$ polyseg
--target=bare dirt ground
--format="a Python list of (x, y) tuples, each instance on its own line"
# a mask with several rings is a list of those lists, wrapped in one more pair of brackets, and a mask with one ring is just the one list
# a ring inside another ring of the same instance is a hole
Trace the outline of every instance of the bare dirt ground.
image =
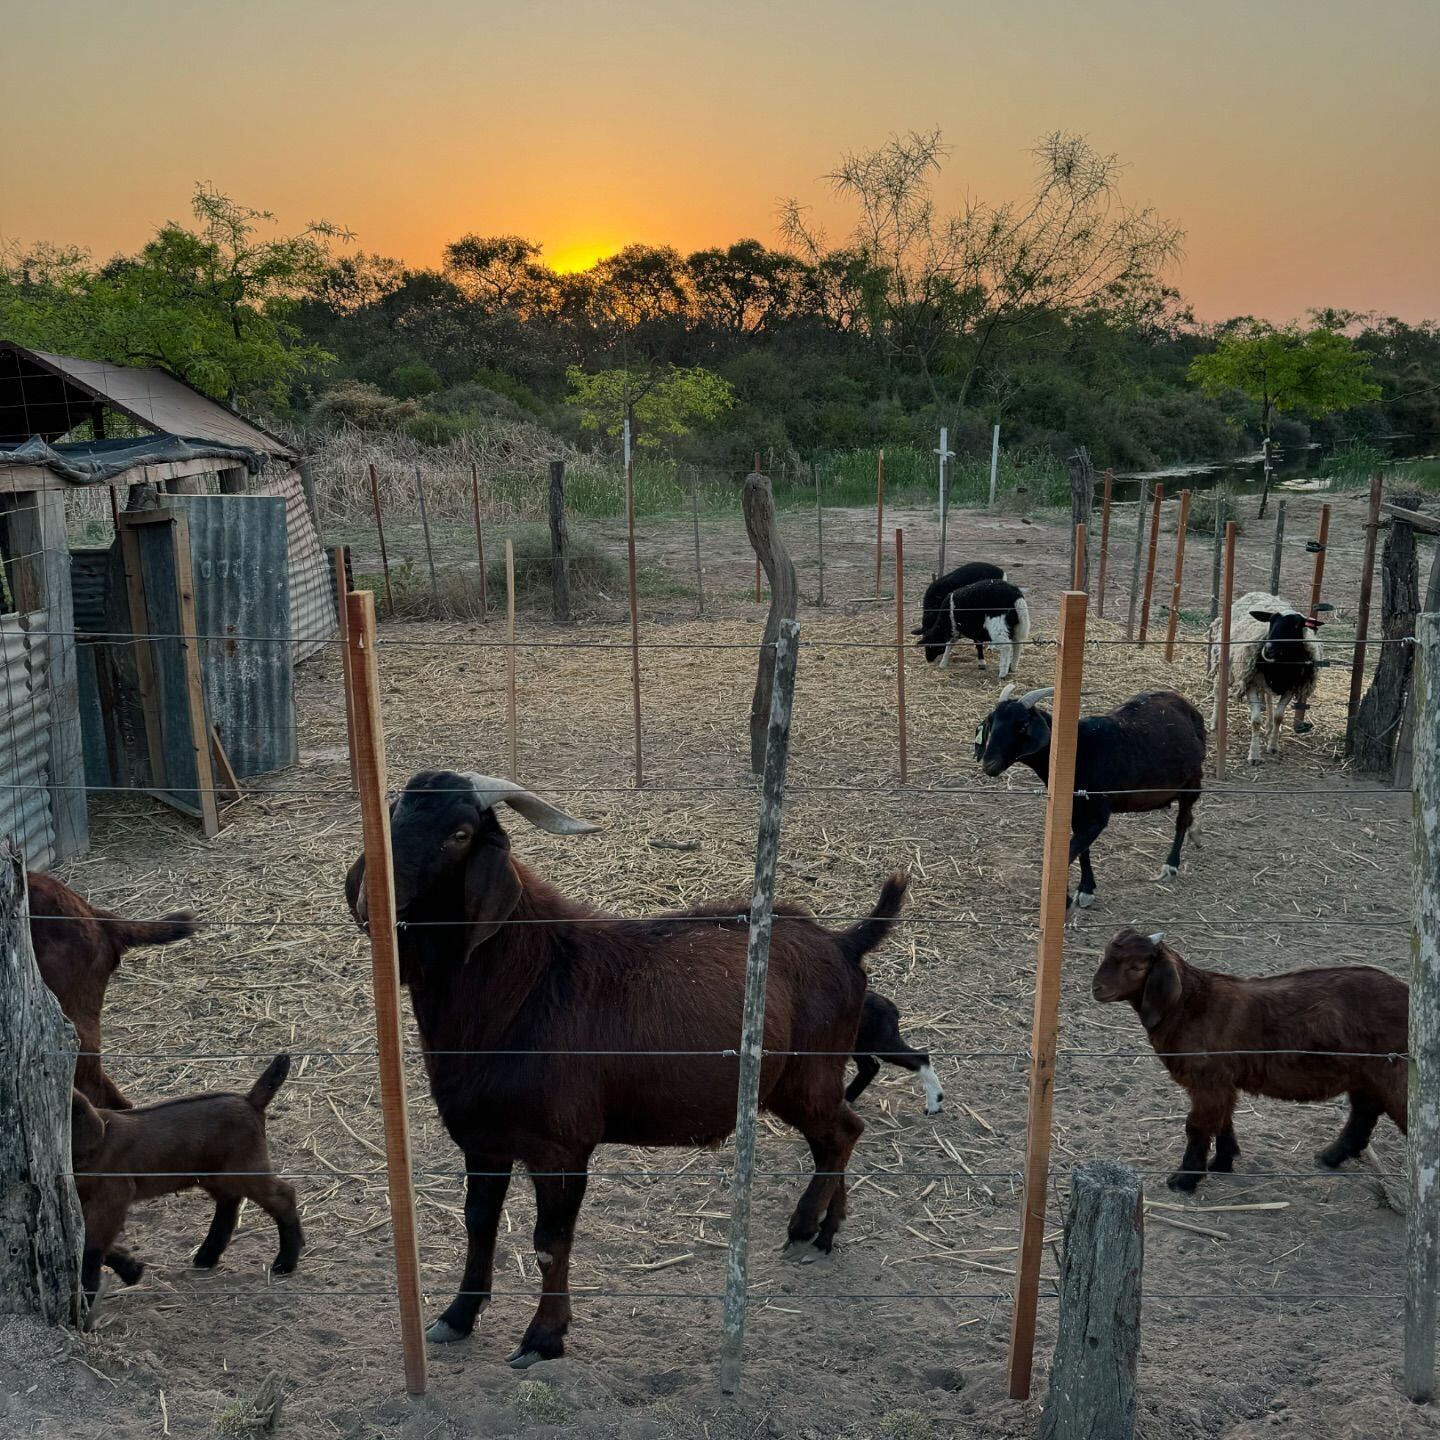
[[(863, 1096), (850, 1219), (832, 1260), (804, 1268), (777, 1255), (809, 1155), (796, 1135), (762, 1126), (745, 1393), (726, 1401), (717, 1385), (728, 1153), (600, 1151), (574, 1252), (577, 1313), (567, 1358), (517, 1376), (503, 1365), (534, 1305), (533, 1205), (517, 1180), (502, 1229), (496, 1300), (469, 1343), (432, 1351), (430, 1395), (404, 1399), (391, 1273), (366, 949), (343, 910), (342, 873), (360, 845), (357, 806), (348, 789), (338, 657), (332, 649), (300, 672), (300, 763), (234, 808), (215, 842), (140, 798), (94, 804), (95, 850), (63, 876), (98, 902), (141, 916), (191, 904), (212, 922), (194, 943), (132, 955), (112, 985), (106, 1016), (107, 1067), (136, 1099), (247, 1085), (279, 1048), (297, 1055), (295, 1071), (271, 1109), (272, 1152), (301, 1191), (309, 1247), (294, 1277), (269, 1280), (274, 1230), (250, 1211), (218, 1271), (188, 1268), (209, 1216), (196, 1194), (134, 1210), (127, 1239), (151, 1267), (140, 1286), (108, 1295), (93, 1336), (0, 1329), (0, 1436), (252, 1435), (250, 1400), (271, 1375), (285, 1395), (274, 1433), (305, 1439), (382, 1436), (867, 1437), (1030, 1436), (1046, 1390), (1056, 1301), (1042, 1297), (1034, 1402), (1007, 1399), (1004, 1366), (1019, 1198), (1043, 801), (1027, 771), (987, 781), (972, 762), (972, 735), (999, 688), (964, 662), (942, 676), (909, 652), (910, 786), (896, 785), (894, 610), (874, 602), (874, 516), (833, 510), (826, 515), (826, 608), (805, 605), (780, 888), (828, 917), (866, 911), (886, 870), (911, 870), (910, 918), (872, 963), (874, 985), (899, 1001), (912, 1042), (932, 1049), (948, 1100), (932, 1121), (910, 1076), (890, 1071)], [(1311, 1158), (1340, 1124), (1340, 1107), (1246, 1102), (1239, 1114), (1240, 1174), (1208, 1177), (1195, 1200), (1181, 1201), (1162, 1186), (1182, 1150), (1183, 1097), (1150, 1054), (1131, 1011), (1093, 1003), (1088, 984), (1103, 943), (1123, 923), (1163, 929), (1190, 959), (1245, 974), (1360, 960), (1406, 973), (1410, 800), (1348, 774), (1338, 756), (1349, 666), (1324, 673), (1315, 731), (1251, 773), (1237, 715), (1226, 782), (1200, 802), (1200, 838), (1173, 885), (1157, 884), (1170, 817), (1119, 817), (1095, 850), (1100, 897), (1066, 947), (1049, 1231), (1058, 1242), (1071, 1163), (1114, 1156), (1140, 1168), (1153, 1201), (1147, 1224), (1139, 1433), (1159, 1437), (1424, 1436), (1438, 1426), (1399, 1392), (1404, 1227), (1365, 1169), (1318, 1173)], [(561, 840), (513, 823), (516, 852), (571, 892), (628, 914), (749, 890), (757, 802), (744, 767), (754, 642), (762, 615), (739, 522), (706, 525), (707, 619), (647, 612), (644, 662), (647, 790), (632, 790), (627, 651), (575, 646), (520, 651), (520, 771), (528, 783), (604, 826), (603, 840)], [(504, 770), (504, 660), (493, 625), (405, 624), (382, 629), (382, 695), (394, 783), (425, 764)], [(461, 1159), (440, 1129), (416, 1064), (410, 1082), (423, 1278), (431, 1314), (448, 1301), (463, 1255)], [(950, 558), (993, 558), (1028, 588), (1041, 639), (1052, 633), (1068, 538), (1056, 523), (964, 514), (951, 517)], [(1177, 662), (1108, 642), (1087, 651), (1086, 709), (1099, 710), (1142, 688), (1171, 684), (1208, 708), (1200, 628), (1187, 623)], [(1344, 633), (1356, 590), (1360, 504), (1338, 504), (1326, 588)], [(1284, 589), (1303, 604), (1314, 511), (1292, 499)], [(522, 618), (521, 639), (619, 644), (629, 631), (606, 618), (569, 630)], [(912, 611), (934, 560), (933, 522), (905, 512)], [(641, 549), (682, 572), (692, 561), (684, 523), (646, 525)], [(812, 515), (784, 517), (807, 601), (816, 595)], [(1270, 529), (1243, 538), (1238, 589), (1265, 585)], [(1209, 555), (1193, 538), (1184, 611), (1208, 609)], [(1117, 518), (1109, 615), (1127, 578), (1134, 510)], [(1048, 683), (1054, 652), (1041, 644), (1026, 652), (1021, 681)], [(1096, 620), (1090, 638), (1114, 642), (1122, 630)], [(1392, 1130), (1384, 1164), (1401, 1163)]]

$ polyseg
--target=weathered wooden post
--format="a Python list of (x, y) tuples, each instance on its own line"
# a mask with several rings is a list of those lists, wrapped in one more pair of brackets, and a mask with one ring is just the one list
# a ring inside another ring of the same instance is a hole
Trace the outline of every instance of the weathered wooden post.
[(795, 620), (797, 603), (797, 584), (794, 564), (779, 534), (770, 482), (762, 475), (753, 472), (744, 482), (742, 505), (748, 537), (768, 578), (771, 597), (760, 648), (750, 718), (750, 746), (752, 772), (760, 775), (764, 768), (771, 703), (776, 640), (783, 620)]
[(987, 509), (993, 512), (996, 503), (997, 493), (998, 469), (1001, 424), (997, 423), (993, 426), (992, 437), (992, 448), (990, 466), (988, 500)]
[(1314, 562), (1312, 584), (1308, 614), (1312, 620), (1317, 618), (1320, 611), (1322, 588), (1326, 556), (1328, 548), (1328, 536), (1331, 513), (1331, 506), (1326, 502), (1321, 507), (1316, 540), (1306, 546), (1314, 555)]
[(692, 514), (697, 604), (697, 617), (703, 617), (704, 611), (703, 570), (701, 556), (701, 546), (698, 495), (699, 473), (698, 466), (690, 465), (691, 483), (690, 490)]
[(1181, 491), (1177, 531), (1174, 574), (1167, 626), (1165, 656), (1166, 663), (1173, 663), (1176, 640), (1183, 579), (1184, 560), (1190, 503), (1192, 493), (1189, 489)]
[(76, 1324), (80, 1319), (80, 1269), (85, 1228), (70, 1169), (70, 1096), (77, 1049), (76, 1034), (38, 972), (31, 944), (23, 859), (8, 839), (0, 843), (0, 1214), (4, 1223), (0, 1244), (0, 1315), (30, 1316), (48, 1325)]
[(1378, 537), (1380, 508), (1382, 496), (1382, 476), (1377, 472), (1371, 479), (1360, 584), (1355, 623), (1355, 640), (1352, 660), (1344, 753), (1350, 755), (1353, 751), (1356, 716), (1362, 695), (1373, 584), (1374, 563)]
[(823, 510), (820, 471), (817, 462), (812, 462), (812, 473), (814, 481), (816, 498), (817, 545), (818, 567), (818, 595), (817, 604), (823, 607), (825, 603), (824, 580), (825, 565), (824, 556), (823, 523)]
[(429, 576), (432, 607), (432, 615), (439, 619), (440, 610), (437, 577), (429, 524), (424, 483), (420, 467), (415, 466), (415, 476)]
[(564, 475), (565, 465), (563, 460), (552, 460), (549, 464), (549, 519), (552, 555), (552, 609), (555, 620), (564, 622), (570, 620), (570, 602), (568, 568), (568, 539), (565, 520), (564, 497)]
[(1397, 496), (1391, 505), (1382, 504), (1382, 510), (1389, 512), (1390, 524), (1382, 555), (1382, 644), (1380, 656), (1370, 686), (1358, 705), (1352, 735), (1352, 754), (1357, 772), (1394, 775), (1395, 784), (1409, 788), (1409, 761), (1397, 766), (1397, 737), (1401, 729), (1414, 658), (1412, 646), (1403, 642), (1415, 634), (1415, 619), (1419, 608), (1418, 569), (1414, 526), (1395, 511), (1410, 508), (1419, 503), (1419, 496)]
[(1211, 586), (1210, 619), (1212, 623), (1217, 617), (1219, 612), (1222, 563), (1227, 506), (1225, 494), (1217, 489), (1214, 493), (1214, 503), (1215, 507)]
[(897, 713), (899, 770), (900, 782), (903, 786), (908, 780), (908, 738), (906, 717), (905, 670), (907, 649), (904, 614), (904, 530), (897, 527), (895, 531), (895, 609), (897, 660)]
[(474, 524), (479, 571), (480, 608), (482, 622), (488, 618), (487, 582), (484, 543), (484, 536), (481, 513), (478, 477), (478, 465), (473, 460), (471, 464), (472, 478), (472, 497)]
[(1064, 1228), (1057, 1337), (1050, 1392), (1038, 1431), (1039, 1440), (1131, 1440), (1135, 1426), (1144, 1240), (1142, 1187), (1136, 1171), (1113, 1161), (1093, 1161), (1077, 1166), (1072, 1173), (1070, 1206)]
[(1107, 468), (1104, 473), (1102, 509), (1102, 522), (1098, 578), (1097, 583), (1097, 614), (1103, 618), (1107, 584), (1111, 512), (1114, 478), (1113, 469)]
[(1080, 698), (1083, 670), (1087, 596), (1071, 590), (1062, 596), (1058, 630), (1049, 771), (1043, 839), (1040, 924), (1031, 1035), (1026, 1131), (1025, 1176), (1008, 1365), (1010, 1398), (1025, 1399), (1030, 1395), (1038, 1293), (1048, 1187), (1062, 961), (1065, 932), (1070, 833)]
[(1277, 503), (1274, 537), (1272, 544), (1272, 553), (1269, 590), (1271, 594), (1279, 595), (1286, 514), (1286, 500), (1282, 497)]
[(507, 632), (506, 657), (508, 758), (509, 762), (508, 778), (518, 782), (518, 713), (516, 667), (516, 594), (513, 540), (507, 536), (505, 553), (506, 565)]
[(941, 426), (939, 437), (939, 445), (936, 451), (939, 461), (939, 536), (937, 577), (946, 573), (947, 535), (950, 461), (954, 458), (954, 452), (948, 447), (948, 427)]
[(1086, 564), (1087, 544), (1085, 536), (1085, 526), (1083, 522), (1075, 524), (1072, 538), (1072, 590), (1086, 590)]
[(643, 788), (643, 752), (638, 607), (638, 592), (635, 529), (635, 506), (633, 472), (633, 456), (629, 449), (629, 434), (627, 426), (626, 435), (625, 489), (626, 498), (628, 593), (631, 645), (632, 713), (634, 736), (634, 771), (636, 789)]
[(1148, 482), (1141, 479), (1137, 510), (1137, 519), (1125, 638), (1133, 641), (1138, 599), (1149, 490)]
[(731, 1198), (732, 1209), (725, 1281), (724, 1324), (720, 1380), (723, 1392), (733, 1393), (739, 1388), (746, 1314), (750, 1207), (758, 1123), (758, 1099), (763, 1050), (766, 991), (780, 831), (800, 626), (791, 617), (779, 621), (771, 646), (773, 687), (767, 716), (761, 804), (747, 950), (745, 998), (739, 1047), (734, 1177)]
[(352, 664), (349, 643), (349, 629), (347, 597), (351, 588), (348, 561), (348, 547), (336, 546), (332, 553), (337, 598), (337, 630), (342, 659), (342, 679), (345, 692), (347, 747), (352, 786), (358, 785), (359, 777), (354, 725)]
[(875, 598), (880, 598), (883, 563), (883, 526), (884, 504), (884, 452), (882, 448), (877, 455), (876, 498), (876, 539), (875, 562)]
[(1224, 779), (1228, 735), (1228, 712), (1230, 693), (1230, 668), (1236, 523), (1228, 520), (1226, 524), (1220, 619), (1220, 639), (1215, 680), (1216, 685), (1213, 729), (1215, 744), (1214, 774), (1217, 779)]
[(1154, 575), (1158, 551), (1158, 541), (1164, 495), (1164, 486), (1157, 483), (1154, 490), (1142, 607), (1140, 613), (1138, 643), (1141, 647), (1146, 646), (1153, 591)]
[(1094, 497), (1094, 474), (1086, 446), (1079, 446), (1066, 462), (1071, 497), (1072, 571), (1074, 589), (1088, 589), (1089, 564), (1086, 537), (1089, 531)]

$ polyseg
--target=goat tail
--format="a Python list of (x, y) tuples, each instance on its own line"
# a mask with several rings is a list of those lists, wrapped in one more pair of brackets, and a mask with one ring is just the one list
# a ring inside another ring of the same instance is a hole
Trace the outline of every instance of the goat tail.
[(1018, 643), (1022, 643), (1029, 639), (1031, 631), (1031, 622), (1028, 604), (1024, 596), (1020, 594), (1013, 603), (1017, 619), (1017, 626), (1014, 641)]
[(291, 1056), (287, 1053), (281, 1053), (274, 1058), (251, 1087), (246, 1098), (257, 1111), (263, 1112), (288, 1077), (291, 1065)]
[(858, 964), (864, 955), (881, 944), (893, 928), (902, 906), (909, 883), (909, 875), (896, 872), (887, 877), (878, 900), (869, 917), (837, 936), (842, 951), (851, 962)]
[(188, 911), (171, 913), (156, 921), (136, 921), (115, 917), (109, 931), (123, 950), (134, 946), (167, 944), (190, 937), (199, 929), (200, 921), (196, 915)]

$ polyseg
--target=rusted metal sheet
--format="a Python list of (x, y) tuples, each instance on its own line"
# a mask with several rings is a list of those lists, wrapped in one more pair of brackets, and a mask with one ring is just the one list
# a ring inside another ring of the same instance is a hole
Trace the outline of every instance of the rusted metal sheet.
[(337, 633), (333, 575), (322, 550), (312, 517), (306, 505), (299, 473), (292, 469), (281, 473), (269, 472), (255, 485), (255, 494), (278, 495), (285, 500), (289, 547), (290, 629), (296, 664), (320, 652), (327, 640)]
[(50, 700), (48, 681), (48, 617), (45, 611), (0, 616), (0, 740), (0, 834), (10, 835), (23, 853), (29, 868), (44, 869), (54, 862), (55, 831), (49, 782)]

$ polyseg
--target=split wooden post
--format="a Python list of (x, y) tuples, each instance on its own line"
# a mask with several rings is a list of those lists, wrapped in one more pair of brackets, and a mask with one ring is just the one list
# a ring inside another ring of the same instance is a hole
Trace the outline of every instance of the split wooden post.
[(1050, 1391), (1038, 1432), (1039, 1440), (1131, 1440), (1135, 1426), (1144, 1240), (1143, 1193), (1138, 1173), (1114, 1161), (1091, 1161), (1074, 1168), (1069, 1209), (1064, 1228), (1057, 1337)]
[(1025, 1182), (1009, 1354), (1009, 1392), (1012, 1399), (1025, 1399), (1030, 1393), (1050, 1154), (1062, 957), (1064, 943), (1077, 736), (1084, 654), (1087, 596), (1072, 590), (1062, 596), (1058, 628), (1048, 787), (1043, 844), (1040, 922), (1030, 1055), (1026, 1140)]
[(439, 619), (440, 610), (437, 578), (430, 531), (424, 484), (420, 466), (415, 466), (415, 476), (429, 576), (432, 607), (432, 615)]
[(770, 584), (770, 602), (758, 655), (756, 680), (752, 698), (749, 721), (751, 772), (760, 776), (764, 769), (773, 695), (775, 645), (783, 622), (795, 619), (798, 603), (798, 588), (795, 567), (779, 533), (770, 481), (758, 472), (747, 477), (742, 492), (742, 508), (748, 538), (757, 556), (761, 558)]
[(692, 514), (697, 604), (697, 617), (704, 617), (703, 571), (701, 553), (700, 522), (698, 500), (698, 483), (699, 471), (697, 466), (692, 465), (690, 490)]
[(900, 783), (904, 785), (908, 780), (908, 741), (906, 715), (905, 670), (907, 647), (906, 643), (904, 613), (904, 530), (897, 527), (895, 531), (895, 601), (897, 664), (897, 711)]
[(1388, 775), (1397, 788), (1410, 789), (1413, 773), (1413, 731), (1412, 706), (1407, 702), (1416, 694), (1412, 681), (1415, 647), (1407, 642), (1416, 634), (1415, 623), (1421, 604), (1415, 527), (1407, 517), (1411, 497), (1397, 496), (1395, 504), (1382, 504), (1382, 513), (1389, 513), (1390, 523), (1382, 554), (1381, 653), (1370, 685), (1357, 708), (1353, 739), (1353, 760), (1356, 771)]
[(1214, 504), (1215, 508), (1211, 587), (1210, 620), (1213, 624), (1219, 612), (1222, 561), (1224, 545), (1224, 528), (1226, 521), (1227, 504), (1224, 492), (1218, 490), (1214, 492)]
[(1107, 584), (1111, 513), (1114, 479), (1113, 469), (1107, 468), (1104, 473), (1100, 551), (1097, 584), (1097, 614), (1103, 619)]
[(764, 1044), (765, 1007), (776, 876), (800, 626), (792, 619), (781, 619), (774, 643), (773, 684), (767, 729), (752, 905), (750, 910), (744, 1005), (739, 1048), (734, 1175), (731, 1196), (731, 1217), (725, 1281), (724, 1326), (720, 1379), (722, 1392), (734, 1394), (739, 1387), (746, 1315), (751, 1195), (758, 1124), (758, 1099)]
[(1311, 620), (1318, 618), (1321, 600), (1331, 514), (1331, 507), (1328, 502), (1321, 506), (1316, 539), (1313, 543), (1314, 562), (1308, 615)]
[(488, 601), (483, 528), (481, 514), (478, 478), (478, 466), (473, 460), (471, 464), (472, 478), (472, 499), (479, 574), (480, 608), (482, 622), (488, 618)]
[(1174, 574), (1167, 626), (1165, 657), (1166, 663), (1173, 663), (1177, 634), (1179, 612), (1181, 597), (1189, 511), (1192, 492), (1188, 489), (1181, 491), (1177, 529)]
[(1219, 656), (1215, 679), (1215, 706), (1213, 727), (1216, 747), (1214, 772), (1216, 779), (1224, 779), (1228, 736), (1228, 714), (1230, 683), (1230, 662), (1236, 527), (1235, 521), (1226, 521), (1221, 595)]
[(820, 470), (816, 462), (812, 462), (812, 473), (814, 481), (816, 498), (817, 545), (818, 567), (818, 595), (817, 604), (823, 607), (825, 603), (824, 582), (823, 511)]
[(996, 503), (1000, 436), (1000, 424), (996, 423), (993, 428), (992, 435), (992, 449), (990, 467), (988, 502), (988, 510), (993, 511)]
[(352, 785), (358, 786), (357, 750), (354, 725), (352, 664), (349, 643), (349, 615), (347, 599), (350, 587), (344, 546), (335, 546), (332, 552), (336, 586), (338, 633), (341, 649), (346, 721), (347, 745)]
[(1415, 691), (1418, 700), (1414, 738), (1414, 783), (1412, 807), (1415, 841), (1412, 899), (1412, 965), (1409, 1016), (1409, 1052), (1407, 1174), (1404, 1387), (1411, 1401), (1429, 1402), (1435, 1394), (1437, 1311), (1437, 1281), (1440, 1277), (1437, 1231), (1440, 1227), (1440, 1179), (1435, 1158), (1440, 1151), (1440, 614), (1426, 613), (1417, 617)]
[(628, 590), (631, 637), (631, 664), (635, 786), (643, 789), (643, 759), (637, 579), (635, 528), (635, 507), (633, 473), (633, 456), (627, 456), (625, 473), (626, 491)]
[(1138, 597), (1149, 489), (1148, 482), (1142, 479), (1140, 483), (1134, 551), (1125, 637), (1127, 641), (1133, 640)]
[(884, 452), (882, 448), (877, 455), (877, 487), (876, 494), (877, 518), (875, 568), (875, 595), (878, 600), (881, 594), (881, 587), (883, 560), (884, 473)]
[(508, 778), (518, 782), (519, 775), (518, 758), (518, 714), (516, 672), (516, 596), (513, 539), (506, 537), (507, 636), (506, 657), (507, 699), (507, 722), (509, 773)]
[(386, 598), (386, 615), (393, 617), (395, 611), (383, 524), (383, 520), (376, 468), (372, 461), (368, 468), (373, 507), (377, 530)]
[(1269, 589), (1271, 594), (1280, 595), (1281, 568), (1286, 515), (1286, 500), (1282, 497), (1277, 503), (1277, 507), (1272, 552)]
[(1087, 557), (1086, 544), (1086, 525), (1082, 522), (1075, 525), (1072, 542), (1072, 590), (1088, 590), (1086, 582)]
[(188, 521), (182, 513), (173, 516), (179, 638), (186, 689), (186, 704), (196, 779), (197, 797), (203, 832), (207, 839), (219, 834), (220, 824), (212, 758), (211, 734), (206, 714), (202, 666), (197, 629), (193, 565)]
[(568, 622), (570, 618), (570, 604), (568, 562), (568, 538), (565, 521), (564, 476), (565, 465), (563, 460), (552, 460), (549, 464), (549, 482), (548, 503), (552, 556), (552, 611), (555, 621)]
[(1138, 644), (1142, 647), (1146, 646), (1153, 591), (1154, 574), (1157, 558), (1159, 533), (1164, 495), (1164, 486), (1157, 483), (1154, 490), (1143, 595), (1139, 624)]
[(406, 1390), (412, 1394), (423, 1394), (427, 1385), (427, 1362), (421, 1318), (421, 1295), (403, 1059), (393, 866), (390, 837), (389, 804), (383, 725), (380, 713), (374, 599), (369, 591), (347, 595), (351, 687), (350, 706), (355, 720), (356, 760), (364, 840), (366, 894), (390, 1216), (394, 1248)]
[(1371, 478), (1360, 586), (1355, 625), (1355, 641), (1352, 661), (1344, 752), (1347, 756), (1353, 752), (1355, 720), (1362, 696), (1369, 621), (1373, 590), (1373, 576), (1379, 526), (1380, 507), (1382, 496), (1382, 476), (1377, 472)]

